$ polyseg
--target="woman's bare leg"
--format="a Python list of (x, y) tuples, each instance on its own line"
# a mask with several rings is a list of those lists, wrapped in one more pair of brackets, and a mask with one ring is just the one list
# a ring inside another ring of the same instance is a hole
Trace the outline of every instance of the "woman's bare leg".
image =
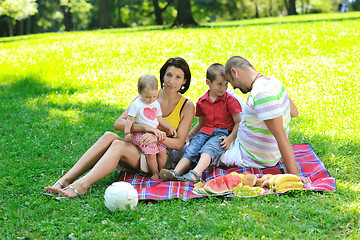
[(78, 192), (79, 196), (80, 195), (84, 194), (91, 185), (101, 179), (108, 175), (114, 171), (119, 162), (135, 170), (139, 170), (140, 164), (140, 154), (138, 148), (134, 145), (130, 143), (127, 143), (121, 140), (114, 140), (108, 149), (105, 153), (87, 174), (75, 181), (71, 186), (78, 191), (76, 192), (70, 188), (62, 189), (57, 189), (56, 192), (63, 196), (71, 198), (76, 197)]
[(94, 166), (104, 154), (110, 146), (113, 141), (121, 138), (114, 133), (110, 132), (105, 132), (98, 140), (95, 144), (88, 149), (83, 155), (67, 173), (62, 177), (59, 180), (54, 186), (45, 187), (45, 191), (52, 193), (54, 190), (62, 188), (61, 183), (65, 187), (70, 184), (83, 174)]

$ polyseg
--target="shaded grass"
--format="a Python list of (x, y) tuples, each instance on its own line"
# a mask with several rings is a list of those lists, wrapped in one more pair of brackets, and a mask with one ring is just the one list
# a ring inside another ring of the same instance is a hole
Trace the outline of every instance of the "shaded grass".
[[(211, 239), (324, 239), (356, 239), (359, 235), (359, 187), (360, 153), (358, 139), (360, 139), (359, 118), (356, 110), (359, 102), (359, 60), (360, 50), (358, 42), (360, 30), (359, 12), (340, 15), (315, 15), (233, 22), (241, 27), (230, 27), (160, 30), (128, 29), (35, 35), (22, 38), (0, 38), (0, 147), (0, 221), (2, 225), (0, 236), (6, 239), (22, 238), (35, 239), (62, 238), (97, 239), (109, 238), (132, 239), (194, 239), (198, 238)], [(186, 96), (194, 102), (206, 91), (205, 70), (213, 62), (225, 63), (228, 57), (234, 55), (241, 55), (249, 59), (255, 67), (265, 74), (276, 76), (285, 83), (291, 96), (302, 114), (292, 122), (291, 143), (310, 143), (325, 164), (331, 175), (337, 179), (337, 191), (333, 193), (305, 192), (266, 196), (251, 199), (227, 198), (196, 199), (183, 202), (177, 199), (157, 202), (141, 202), (135, 210), (109, 214), (103, 203), (103, 194), (107, 186), (118, 178), (115, 172), (92, 186), (83, 198), (71, 201), (56, 201), (42, 195), (44, 186), (54, 183), (96, 140), (105, 131), (113, 131), (113, 123), (136, 95), (135, 81), (143, 74), (151, 73), (158, 77), (159, 69), (168, 57), (181, 56), (189, 62), (193, 77), (190, 89)], [(276, 24), (262, 24), (269, 20), (288, 23)], [(312, 21), (320, 16), (327, 21)], [(349, 20), (337, 21), (340, 16)]]

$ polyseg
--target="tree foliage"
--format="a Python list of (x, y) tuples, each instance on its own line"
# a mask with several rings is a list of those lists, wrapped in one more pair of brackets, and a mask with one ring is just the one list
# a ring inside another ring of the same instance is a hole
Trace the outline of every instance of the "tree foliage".
[[(112, 28), (144, 25), (193, 26), (207, 22), (234, 20), (287, 15), (337, 11), (338, 0), (216, 0), (0, 0), (0, 36), (18, 35), (22, 34), (55, 31), (67, 31), (91, 29)], [(352, 9), (360, 9), (360, 0), (357, 0), (352, 3)]]

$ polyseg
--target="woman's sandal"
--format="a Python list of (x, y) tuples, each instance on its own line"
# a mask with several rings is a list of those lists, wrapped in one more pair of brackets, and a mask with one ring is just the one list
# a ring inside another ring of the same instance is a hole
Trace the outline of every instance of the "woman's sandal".
[(159, 175), (161, 180), (164, 181), (184, 181), (183, 177), (179, 175), (176, 171), (172, 170), (165, 169), (161, 169)]
[(71, 190), (75, 192), (77, 196), (75, 197), (79, 197), (84, 194), (79, 194), (77, 190), (71, 185), (73, 184), (71, 184), (69, 185), (63, 189), (64, 191), (70, 188)]
[[(201, 182), (201, 177), (196, 171), (192, 170), (191, 169), (188, 173), (182, 176), (183, 180), (189, 182), (194, 183), (194, 184), (199, 182), (200, 180)], [(195, 180), (194, 180), (192, 176), (196, 177), (195, 178)]]
[[(44, 195), (53, 196), (59, 196), (59, 194), (57, 193), (49, 192), (45, 192)], [(55, 187), (58, 183), (61, 187), (61, 189), (64, 189), (64, 185), (61, 181), (57, 181), (52, 187), (56, 188)]]

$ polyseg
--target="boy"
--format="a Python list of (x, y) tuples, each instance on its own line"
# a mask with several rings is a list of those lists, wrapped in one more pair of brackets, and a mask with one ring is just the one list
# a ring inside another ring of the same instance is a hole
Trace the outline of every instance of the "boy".
[[(174, 170), (161, 169), (160, 174), (160, 178), (164, 181), (187, 181), (195, 183), (200, 181), (202, 172), (214, 161), (218, 158), (229, 148), (237, 133), (240, 120), (241, 107), (237, 99), (230, 94), (226, 92), (228, 84), (224, 76), (225, 67), (217, 62), (208, 67), (207, 71), (206, 82), (210, 89), (197, 101), (195, 116), (199, 117), (199, 123), (190, 131), (189, 135), (194, 136), (190, 142), (188, 147)], [(191, 163), (197, 163), (194, 169), (189, 171), (186, 175), (180, 176), (183, 173), (190, 167)]]

